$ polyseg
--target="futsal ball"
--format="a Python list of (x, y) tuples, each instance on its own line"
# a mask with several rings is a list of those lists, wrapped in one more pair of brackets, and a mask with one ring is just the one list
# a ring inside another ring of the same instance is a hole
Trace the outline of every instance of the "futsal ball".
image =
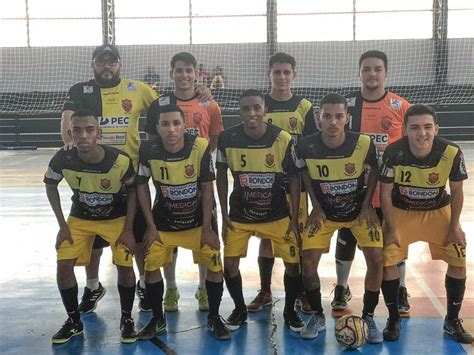
[(351, 315), (346, 315), (338, 319), (335, 326), (335, 335), (338, 342), (345, 347), (351, 349), (355, 349), (363, 345), (366, 341), (366, 337), (368, 333), (368, 327), (365, 321), (360, 317), (355, 315), (349, 314)]

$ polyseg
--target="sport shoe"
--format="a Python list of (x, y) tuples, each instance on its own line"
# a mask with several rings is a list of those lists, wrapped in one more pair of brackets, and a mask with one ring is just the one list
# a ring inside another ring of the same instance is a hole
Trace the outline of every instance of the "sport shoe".
[(284, 312), (284, 315), (283, 313), (285, 323), (292, 331), (296, 332), (300, 332), (303, 328), (305, 326), (305, 322), (300, 318), (294, 310), (290, 310), (292, 311)]
[(368, 333), (366, 339), (367, 342), (370, 343), (375, 344), (383, 342), (384, 337), (377, 327), (377, 326), (372, 316), (366, 315), (368, 316), (363, 317), (363, 318), (366, 323), (368, 327)]
[(306, 339), (313, 339), (317, 337), (319, 333), (320, 332), (326, 329), (325, 316), (323, 313), (319, 314), (317, 314), (313, 312), (313, 313), (301, 330), (300, 333), (301, 338)]
[(402, 314), (408, 313), (410, 309), (410, 305), (408, 301), (408, 297), (410, 296), (407, 292), (407, 288), (402, 286), (400, 286), (399, 289), (399, 303), (398, 310), (399, 308), (399, 313)]
[(161, 318), (156, 318), (152, 317), (148, 323), (138, 334), (138, 339), (141, 340), (148, 340), (153, 338), (157, 336), (158, 334), (163, 333), (166, 331), (166, 319), (165, 317)]
[(134, 322), (132, 318), (122, 318), (120, 324), (121, 338), (121, 342), (126, 344), (136, 342), (137, 338), (137, 331), (136, 333)]
[(198, 301), (199, 306), (198, 307), (199, 310), (202, 311), (208, 311), (209, 309), (208, 299), (207, 292), (205, 288), (198, 287), (197, 291), (196, 289), (195, 297)]
[(345, 287), (341, 285), (335, 285), (334, 292), (334, 297), (332, 303), (331, 301), (331, 306), (333, 310), (345, 310), (348, 306), (348, 302), (352, 299), (352, 295), (349, 287), (348, 285), (346, 289)]
[(264, 306), (272, 305), (273, 301), (272, 297), (272, 293), (261, 290), (260, 290), (254, 300), (247, 306), (247, 310), (250, 312), (257, 312), (261, 311)]
[(172, 288), (166, 289), (165, 297), (163, 302), (164, 310), (168, 312), (173, 312), (178, 311), (178, 301), (180, 297), (178, 289), (175, 287), (176, 288)]
[(105, 294), (106, 290), (99, 281), (99, 288), (93, 291), (87, 287), (84, 288), (84, 292), (82, 297), (81, 302), (78, 307), (79, 312), (84, 314), (92, 312), (96, 309), (98, 302)]
[(303, 293), (301, 294), (299, 294), (295, 301), (295, 306), (300, 308), (301, 312), (305, 313), (306, 314), (312, 314), (312, 312), (313, 312), (305, 294)]
[(69, 317), (63, 325), (59, 331), (52, 336), (52, 340), (53, 344), (62, 344), (67, 342), (74, 336), (81, 335), (83, 332), (83, 325), (82, 321), (75, 322)]
[(232, 312), (230, 316), (226, 319), (225, 324), (228, 329), (232, 331), (239, 329), (242, 324), (246, 323), (247, 318), (248, 314), (246, 310), (247, 309), (239, 309), (235, 308)]
[(452, 320), (448, 320), (446, 316), (443, 329), (445, 333), (453, 337), (457, 341), (464, 344), (470, 344), (473, 342), (473, 338), (471, 334), (463, 328), (462, 319), (458, 318)]
[(398, 340), (400, 336), (401, 324), (401, 320), (399, 319), (391, 320), (393, 319), (388, 318), (386, 325), (386, 326), (383, 330), (383, 337), (385, 341), (396, 341)]
[(147, 312), (152, 310), (150, 302), (147, 296), (146, 289), (141, 287), (139, 280), (137, 283), (136, 290), (136, 294), (139, 300), (139, 309), (142, 311)]
[(227, 340), (231, 338), (231, 333), (224, 323), (224, 319), (221, 316), (217, 315), (210, 318), (208, 318), (207, 325), (208, 330), (212, 332), (214, 337), (219, 340)]

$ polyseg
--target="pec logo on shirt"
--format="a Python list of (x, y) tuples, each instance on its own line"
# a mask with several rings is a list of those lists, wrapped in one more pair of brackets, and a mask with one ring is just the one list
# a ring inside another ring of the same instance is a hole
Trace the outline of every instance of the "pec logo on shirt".
[(194, 112), (196, 113), (193, 113), (193, 123), (199, 125), (201, 122), (202, 118), (202, 114), (198, 112)]
[(382, 129), (385, 131), (388, 131), (392, 126), (392, 118), (388, 116), (383, 116), (381, 122)]
[(190, 178), (194, 176), (195, 174), (194, 166), (191, 163), (190, 165), (186, 165), (185, 168), (185, 176), (188, 178)]
[(355, 164), (356, 163), (349, 163), (345, 164), (345, 175), (350, 176), (354, 175), (356, 171)]
[(439, 181), (439, 174), (433, 172), (428, 175), (428, 182), (430, 185), (434, 185), (438, 183)]
[(270, 153), (266, 155), (266, 159), (265, 164), (266, 167), (270, 168), (274, 166), (274, 155)]
[(107, 179), (101, 179), (100, 184), (101, 188), (104, 190), (109, 190), (111, 187), (111, 181)]
[(292, 129), (296, 129), (297, 127), (297, 125), (298, 121), (296, 117), (290, 117), (289, 120), (289, 125), (291, 128)]
[(122, 105), (123, 109), (127, 112), (130, 112), (132, 110), (133, 104), (132, 106), (132, 101), (128, 99), (124, 99), (126, 100), (122, 100)]

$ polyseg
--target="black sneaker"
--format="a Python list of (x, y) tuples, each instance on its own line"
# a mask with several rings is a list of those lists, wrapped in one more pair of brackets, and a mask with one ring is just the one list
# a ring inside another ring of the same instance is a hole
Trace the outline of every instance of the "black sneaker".
[(228, 329), (232, 331), (239, 329), (242, 324), (246, 323), (248, 313), (245, 306), (245, 308), (243, 309), (234, 309), (231, 314), (226, 320), (225, 324)]
[(443, 329), (445, 333), (453, 337), (457, 341), (464, 344), (470, 344), (473, 342), (473, 338), (471, 334), (463, 328), (462, 323), (462, 319), (458, 318), (452, 320), (448, 320), (446, 316)]
[(398, 340), (400, 336), (401, 324), (401, 320), (399, 319), (392, 320), (391, 318), (388, 318), (386, 325), (386, 326), (383, 331), (383, 337), (385, 341), (396, 341)]
[(132, 318), (122, 318), (120, 324), (121, 338), (121, 342), (126, 344), (136, 342), (137, 338), (137, 334), (135, 330), (135, 327), (134, 322)]
[(81, 320), (75, 322), (69, 317), (58, 332), (52, 336), (52, 340), (53, 344), (62, 344), (67, 342), (74, 336), (81, 335), (83, 332), (83, 324)]
[(141, 340), (148, 340), (153, 338), (157, 336), (158, 334), (163, 333), (166, 331), (166, 319), (163, 315), (163, 318), (158, 318), (152, 317), (148, 323), (138, 334), (138, 339)]
[(285, 323), (292, 331), (296, 332), (300, 332), (305, 325), (305, 323), (298, 315), (294, 310), (292, 310), (283, 313)]
[(348, 306), (348, 301), (352, 300), (352, 295), (350, 290), (349, 287), (345, 288), (341, 285), (335, 285), (333, 302), (332, 300), (331, 305), (331, 306), (333, 310), (345, 310)]
[(136, 293), (138, 297), (139, 301), (139, 309), (142, 311), (147, 312), (152, 310), (150, 302), (147, 296), (146, 289), (141, 287), (139, 280), (137, 283), (136, 289)]
[(106, 289), (99, 282), (99, 288), (96, 290), (91, 290), (87, 287), (84, 288), (84, 292), (82, 297), (81, 302), (78, 307), (78, 311), (83, 314), (92, 312), (96, 309), (98, 302), (106, 293)]
[(224, 323), (225, 322), (221, 316), (217, 315), (210, 318), (208, 318), (207, 325), (208, 330), (213, 332), (213, 335), (216, 339), (221, 340), (227, 340), (231, 338), (231, 333)]
[(400, 286), (399, 289), (399, 305), (398, 310), (399, 308), (399, 313), (402, 314), (408, 313), (410, 309), (410, 305), (408, 301), (408, 297), (411, 296), (407, 293), (407, 289), (406, 287)]

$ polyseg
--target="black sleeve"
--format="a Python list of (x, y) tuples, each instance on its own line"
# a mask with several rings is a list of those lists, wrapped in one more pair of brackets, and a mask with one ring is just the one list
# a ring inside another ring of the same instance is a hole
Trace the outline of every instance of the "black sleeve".
[(125, 188), (129, 189), (133, 189), (136, 187), (135, 178), (135, 171), (131, 160), (129, 157), (129, 165), (127, 170), (122, 178), (122, 182)]
[(225, 143), (225, 134), (221, 133), (218, 137), (217, 151), (216, 156), (216, 168), (219, 169), (227, 169), (228, 165), (225, 148), (226, 148)]
[(201, 159), (199, 182), (207, 182), (214, 181), (215, 179), (215, 174), (214, 167), (210, 150), (209, 146), (208, 146), (205, 151)]
[(393, 162), (392, 157), (390, 153), (391, 150), (387, 148), (383, 153), (382, 162), (380, 169), (380, 173), (379, 180), (383, 183), (393, 183), (394, 181), (394, 175)]
[(158, 122), (159, 106), (159, 99), (153, 101), (149, 108), (147, 112), (145, 124), (145, 132), (152, 135), (158, 135), (158, 133), (156, 129), (156, 125)]
[(138, 171), (136, 179), (136, 185), (141, 184), (148, 183), (151, 173), (150, 165), (148, 159), (148, 142), (144, 142), (140, 147), (139, 154), (139, 160), (138, 158), (139, 164)]
[(289, 176), (293, 176), (299, 174), (298, 168), (296, 166), (296, 161), (297, 159), (296, 154), (295, 147), (291, 141), (290, 142), (287, 147), (284, 158), (283, 163), (283, 169), (288, 175)]
[(46, 173), (45, 171), (43, 182), (46, 184), (54, 185), (58, 185), (63, 178), (62, 172), (64, 160), (63, 155), (64, 157), (64, 152), (61, 148), (61, 151), (59, 151), (54, 155), (50, 161)]
[(318, 132), (318, 129), (315, 122), (314, 112), (314, 108), (312, 104), (311, 106), (305, 117), (304, 130), (303, 128), (302, 136), (307, 136), (312, 134)]
[(67, 97), (65, 102), (63, 106), (63, 111), (65, 110), (69, 110), (76, 111), (79, 109), (85, 108), (84, 107), (83, 95), (81, 93), (82, 84), (76, 84), (69, 89)]
[(377, 151), (374, 144), (372, 140), (370, 140), (370, 143), (368, 152), (365, 160), (365, 164), (368, 164), (371, 168), (378, 169)]
[(453, 165), (449, 176), (449, 180), (455, 182), (466, 180), (468, 177), (464, 159), (464, 157), (462, 152), (459, 148), (458, 151), (453, 161)]

